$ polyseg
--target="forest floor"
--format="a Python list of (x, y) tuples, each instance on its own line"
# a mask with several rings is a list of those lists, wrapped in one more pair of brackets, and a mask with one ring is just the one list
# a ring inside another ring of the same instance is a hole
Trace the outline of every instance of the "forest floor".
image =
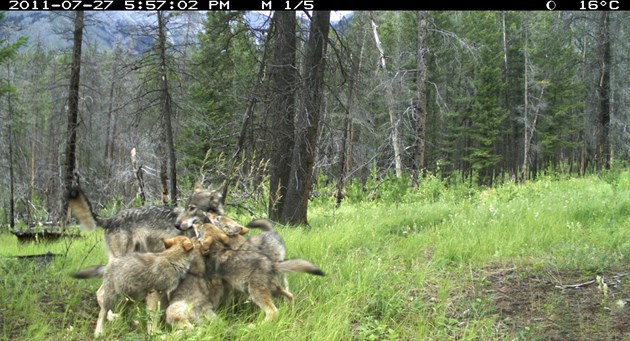
[(563, 340), (626, 340), (630, 338), (630, 275), (629, 268), (604, 271), (600, 276), (592, 277), (570, 271), (561, 271), (554, 269), (531, 270), (527, 271), (503, 267), (488, 270), (482, 275), (483, 285), (479, 288), (491, 297), (490, 304), (496, 307), (500, 323), (514, 335), (522, 336), (526, 339)]

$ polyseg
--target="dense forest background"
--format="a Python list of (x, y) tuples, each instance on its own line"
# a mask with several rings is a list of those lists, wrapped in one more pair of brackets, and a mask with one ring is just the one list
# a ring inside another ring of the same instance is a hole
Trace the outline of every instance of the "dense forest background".
[(162, 202), (172, 204), (191, 192), (196, 181), (223, 189), (228, 203), (285, 223), (305, 223), (308, 200), (314, 196), (331, 196), (342, 205), (349, 186), (360, 186), (373, 179), (399, 179), (413, 188), (421, 187), (427, 177), (484, 186), (511, 181), (527, 181), (543, 174), (558, 173), (580, 176), (624, 164), (630, 157), (630, 101), (628, 12), (422, 12), (353, 12), (339, 21), (330, 19), (330, 12), (299, 13), (187, 12), (124, 12), (138, 20), (117, 21), (114, 12), (57, 12), (5, 13), (0, 23), (0, 118), (2, 223), (56, 221), (63, 217), (64, 193), (68, 185), (78, 182), (98, 208), (114, 199), (121, 205)]

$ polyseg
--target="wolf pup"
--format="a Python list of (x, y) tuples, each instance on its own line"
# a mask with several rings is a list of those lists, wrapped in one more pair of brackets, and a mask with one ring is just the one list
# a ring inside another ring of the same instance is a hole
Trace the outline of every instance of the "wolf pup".
[[(109, 258), (121, 256), (134, 251), (141, 252), (158, 252), (165, 249), (161, 239), (183, 234), (192, 236), (193, 231), (186, 231), (187, 228), (177, 229), (175, 223), (176, 219), (183, 209), (181, 207), (153, 206), (126, 209), (109, 218), (101, 218), (94, 212), (88, 199), (80, 188), (76, 187), (70, 190), (67, 195), (68, 206), (73, 215), (77, 217), (82, 229), (89, 230), (99, 226), (105, 229), (104, 237), (107, 251)], [(187, 205), (192, 205), (206, 212), (215, 212), (223, 215), (222, 195), (217, 191), (203, 190), (198, 187), (187, 201)], [(104, 266), (98, 265), (77, 272), (73, 277), (80, 278), (102, 277)]]
[[(272, 261), (268, 256), (256, 251), (231, 250), (225, 247), (224, 238), (212, 238), (212, 243), (208, 248), (208, 255), (206, 259), (206, 275), (212, 277), (219, 278), (235, 290), (248, 294), (252, 301), (260, 307), (265, 313), (265, 321), (272, 320), (277, 316), (278, 310), (274, 304), (272, 297), (274, 293), (285, 296), (289, 301), (293, 300), (293, 296), (284, 285), (282, 273), (291, 272), (297, 272), (308, 273), (313, 275), (324, 276), (324, 272), (318, 267), (303, 259), (295, 259), (278, 262)], [(211, 235), (219, 235), (226, 234), (214, 224), (206, 223), (200, 227), (204, 236)]]
[(213, 238), (219, 238), (222, 243), (229, 243), (228, 238), (224, 235), (212, 235), (208, 234), (201, 240), (197, 238), (192, 238), (194, 246), (193, 257), (189, 271), (176, 289), (171, 294), (169, 298), (169, 304), (165, 312), (166, 318), (166, 322), (171, 326), (177, 328), (192, 328), (193, 324), (203, 319), (213, 320), (217, 317), (214, 311), (219, 303), (215, 300), (221, 297), (216, 294), (223, 291), (223, 286), (220, 280), (210, 280), (205, 275), (206, 269), (204, 256), (212, 242)]
[[(155, 311), (159, 308), (158, 304), (163, 301), (171, 292), (175, 290), (188, 271), (194, 256), (192, 251), (194, 247), (193, 243), (187, 236), (177, 236), (163, 240), (165, 251), (157, 253), (145, 253), (133, 252), (126, 255), (111, 258), (104, 270), (103, 282), (96, 294), (100, 309), (94, 336), (99, 337), (103, 332), (103, 325), (110, 310), (114, 309), (115, 305), (123, 296), (135, 300), (146, 300), (147, 309)], [(157, 321), (150, 321), (147, 328), (150, 334), (155, 331)]]
[(253, 235), (247, 238), (246, 242), (238, 249), (243, 250), (249, 250), (261, 252), (269, 257), (273, 262), (280, 262), (285, 260), (286, 254), (286, 246), (282, 237), (278, 234), (273, 225), (269, 220), (263, 219), (256, 219), (247, 224), (246, 227), (261, 229), (261, 233)]
[[(261, 252), (270, 258), (273, 262), (281, 262), (285, 260), (286, 256), (286, 245), (283, 238), (281, 236), (275, 229), (271, 221), (264, 219), (256, 219), (247, 224), (247, 227), (261, 229), (261, 233), (250, 236), (246, 240), (238, 249)], [(283, 286), (288, 293), (289, 289), (289, 283), (284, 273), (279, 274), (279, 279), (283, 282)]]
[[(226, 246), (232, 250), (247, 251), (254, 251), (259, 252), (267, 256), (274, 262), (281, 262), (285, 260), (286, 256), (286, 248), (284, 240), (276, 231), (271, 221), (264, 219), (256, 219), (247, 224), (247, 227), (242, 226), (223, 216), (219, 217), (212, 213), (208, 213), (206, 222), (209, 222), (220, 228), (229, 236), (229, 242)], [(220, 302), (225, 297), (229, 290), (229, 286), (224, 286), (223, 292), (214, 292), (217, 296), (216, 300)], [(241, 236), (249, 231), (248, 227), (262, 230), (262, 232), (248, 237)], [(284, 273), (278, 273), (279, 278), (283, 283), (284, 288), (289, 291), (288, 281)], [(196, 222), (193, 227), (198, 226)]]

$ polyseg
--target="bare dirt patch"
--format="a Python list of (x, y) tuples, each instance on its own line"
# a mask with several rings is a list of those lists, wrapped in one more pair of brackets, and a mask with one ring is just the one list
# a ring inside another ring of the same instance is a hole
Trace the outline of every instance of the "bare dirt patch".
[(501, 330), (518, 338), (548, 340), (628, 340), (630, 336), (630, 268), (610, 270), (595, 274), (590, 274), (553, 269), (531, 270), (511, 267), (487, 270), (482, 276), (484, 280), (482, 289), (491, 299), (489, 303), (495, 306)]

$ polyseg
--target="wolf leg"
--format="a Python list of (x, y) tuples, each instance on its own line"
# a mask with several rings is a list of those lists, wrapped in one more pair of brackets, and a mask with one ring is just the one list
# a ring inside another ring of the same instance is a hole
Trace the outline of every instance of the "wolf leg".
[(160, 316), (160, 310), (162, 306), (162, 299), (163, 295), (159, 291), (151, 290), (147, 295), (146, 299), (148, 319), (147, 324), (147, 332), (150, 336), (157, 332)]
[(99, 287), (99, 288), (96, 294), (98, 303), (100, 307), (100, 310), (94, 334), (95, 338), (96, 337), (102, 336), (104, 324), (107, 318), (108, 313), (112, 307), (112, 302), (111, 304), (112, 299), (111, 294), (106, 287), (106, 282)]
[(273, 301), (271, 292), (268, 290), (255, 288), (250, 285), (249, 289), (249, 293), (251, 298), (253, 302), (259, 306), (265, 313), (265, 321), (274, 320), (277, 316), (278, 310), (274, 304)]

